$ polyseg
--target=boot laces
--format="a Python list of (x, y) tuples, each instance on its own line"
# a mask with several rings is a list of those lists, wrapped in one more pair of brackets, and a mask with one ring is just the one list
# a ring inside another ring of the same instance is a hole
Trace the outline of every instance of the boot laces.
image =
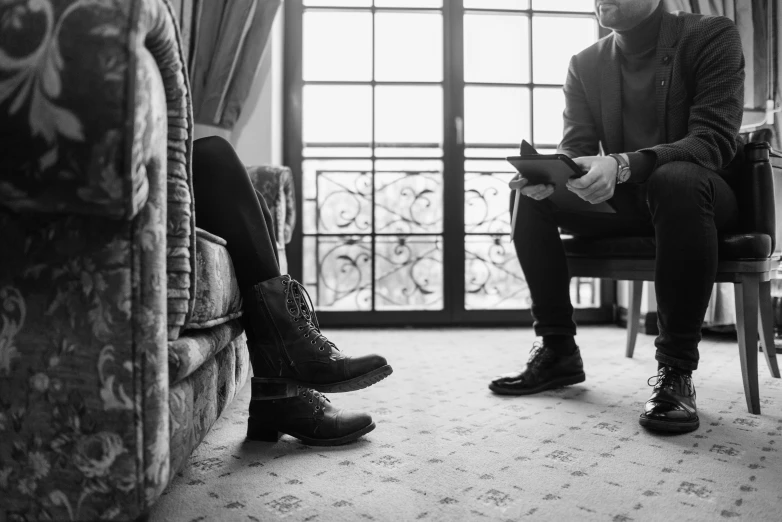
[(335, 344), (327, 339), (321, 332), (311, 297), (305, 287), (301, 283), (291, 278), (288, 280), (284, 280), (283, 284), (285, 288), (286, 302), (294, 306), (287, 308), (289, 314), (297, 321), (303, 319), (305, 324), (299, 327), (299, 330), (307, 330), (304, 336), (306, 339), (312, 335), (311, 344), (316, 344), (320, 342), (319, 350), (323, 351), (326, 345), (332, 350), (340, 351)]
[(326, 403), (331, 401), (326, 396), (315, 390), (297, 385), (297, 392), (299, 396), (306, 400), (311, 404), (313, 404), (313, 413), (316, 417), (324, 414)]

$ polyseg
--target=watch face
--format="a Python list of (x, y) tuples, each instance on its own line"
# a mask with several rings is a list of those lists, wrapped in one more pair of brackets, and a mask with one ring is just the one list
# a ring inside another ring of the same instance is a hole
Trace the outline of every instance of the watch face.
[(630, 175), (630, 169), (626, 167), (621, 167), (619, 175), (619, 179), (620, 183), (624, 183), (629, 179)]

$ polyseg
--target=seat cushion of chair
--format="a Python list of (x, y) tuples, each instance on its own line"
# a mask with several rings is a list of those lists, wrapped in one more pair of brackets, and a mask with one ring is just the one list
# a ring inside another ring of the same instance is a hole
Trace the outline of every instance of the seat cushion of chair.
[(238, 283), (230, 256), (226, 247), (226, 243), (223, 239), (197, 228), (196, 255), (196, 296), (194, 310), (184, 330), (211, 328), (241, 316), (242, 302)]
[[(563, 237), (564, 248), (568, 256), (575, 257), (643, 259), (654, 258), (656, 247), (654, 237), (638, 237), (597, 238), (574, 236)], [(772, 243), (769, 234), (730, 234), (721, 236), (719, 240), (719, 258), (723, 260), (754, 259), (764, 259), (770, 257), (772, 253)]]

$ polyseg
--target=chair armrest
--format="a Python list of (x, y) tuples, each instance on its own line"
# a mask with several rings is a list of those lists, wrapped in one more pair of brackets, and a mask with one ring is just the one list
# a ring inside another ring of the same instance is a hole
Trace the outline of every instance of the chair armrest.
[(754, 141), (744, 145), (744, 155), (741, 173), (737, 181), (736, 190), (739, 208), (740, 226), (740, 233), (761, 233), (770, 236), (772, 244), (772, 253), (775, 249), (776, 231), (774, 189), (773, 171), (770, 161), (771, 146), (765, 141)]

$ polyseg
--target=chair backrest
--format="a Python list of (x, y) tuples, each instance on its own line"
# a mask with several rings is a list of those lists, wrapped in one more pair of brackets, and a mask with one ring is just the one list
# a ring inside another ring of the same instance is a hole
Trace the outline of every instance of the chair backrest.
[(769, 235), (772, 242), (772, 253), (775, 249), (776, 229), (775, 214), (774, 185), (772, 167), (769, 160), (770, 146), (767, 141), (751, 141), (744, 146), (744, 157), (742, 169), (735, 188), (737, 193), (740, 219), (740, 233), (760, 233)]

